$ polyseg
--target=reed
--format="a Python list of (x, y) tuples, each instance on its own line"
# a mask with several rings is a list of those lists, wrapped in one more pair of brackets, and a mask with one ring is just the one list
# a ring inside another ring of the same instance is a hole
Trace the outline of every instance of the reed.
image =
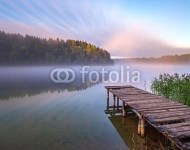
[(158, 78), (156, 76), (152, 81), (152, 83), (151, 88), (152, 92), (156, 94), (164, 97), (186, 105), (190, 106), (190, 74), (182, 74), (180, 75), (176, 73), (172, 75), (168, 74), (160, 74)]

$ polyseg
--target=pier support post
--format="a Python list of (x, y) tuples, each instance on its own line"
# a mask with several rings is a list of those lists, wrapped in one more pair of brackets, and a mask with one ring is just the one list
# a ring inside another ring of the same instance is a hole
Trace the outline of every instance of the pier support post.
[(107, 98), (107, 110), (109, 110), (109, 98)]
[(107, 99), (109, 99), (109, 89), (107, 89)]
[(119, 109), (119, 97), (117, 97), (117, 112)]
[(122, 116), (125, 117), (126, 115), (125, 102), (123, 100), (122, 111)]
[(144, 137), (145, 133), (145, 119), (142, 115), (141, 122), (141, 137)]
[(116, 95), (113, 94), (113, 107), (115, 107)]
[(125, 105), (125, 110), (126, 114), (130, 112), (131, 110), (130, 106), (128, 104), (126, 107)]
[(113, 116), (115, 116), (116, 112), (115, 107), (113, 107)]
[(141, 118), (139, 118), (138, 121), (138, 130), (137, 132), (140, 136), (141, 132)]

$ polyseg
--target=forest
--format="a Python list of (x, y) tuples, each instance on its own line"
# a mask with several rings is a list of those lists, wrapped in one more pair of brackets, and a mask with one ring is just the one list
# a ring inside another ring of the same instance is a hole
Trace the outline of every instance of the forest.
[(50, 38), (48, 39), (31, 36), (27, 35), (25, 36), (18, 34), (5, 33), (4, 31), (0, 31), (0, 64), (3, 65), (52, 65), (56, 64), (61, 65), (99, 65), (97, 64), (106, 65), (111, 65), (114, 63), (110, 56), (110, 54), (105, 50), (96, 46), (85, 41), (74, 40), (70, 39), (64, 40), (59, 38), (55, 39)]
[(156, 57), (148, 57), (136, 58), (132, 58), (118, 59), (114, 59), (114, 62), (119, 63), (153, 63), (157, 64), (155, 63), (170, 64), (190, 64), (190, 54), (185, 54), (181, 55), (168, 55), (160, 57), (154, 58)]

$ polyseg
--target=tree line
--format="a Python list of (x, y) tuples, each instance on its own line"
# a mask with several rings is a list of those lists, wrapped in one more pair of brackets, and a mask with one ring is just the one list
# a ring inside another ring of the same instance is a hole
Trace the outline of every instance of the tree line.
[(22, 65), (27, 64), (31, 65), (32, 64), (36, 65), (37, 64), (45, 64), (49, 65), (50, 64), (70, 65), (74, 65), (107, 64), (113, 64), (113, 60), (111, 58), (109, 53), (105, 50), (96, 46), (85, 41), (74, 40), (70, 39), (64, 40), (59, 38), (55, 39), (50, 38), (48, 39), (31, 36), (27, 35), (23, 36), (19, 34), (15, 34), (5, 33), (4, 31), (0, 31), (0, 65), (7, 65), (17, 64)]
[(163, 63), (174, 64), (174, 63), (178, 64), (182, 63), (180, 64), (190, 64), (190, 54), (184, 54), (182, 55), (168, 55), (157, 58), (153, 57), (147, 57), (149, 58), (144, 57), (140, 58), (132, 58), (118, 59), (114, 59), (115, 62), (120, 63)]

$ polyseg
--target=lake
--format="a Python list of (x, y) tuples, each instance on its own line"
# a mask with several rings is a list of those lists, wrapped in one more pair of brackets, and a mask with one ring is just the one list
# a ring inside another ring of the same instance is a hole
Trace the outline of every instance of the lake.
[[(125, 150), (130, 149), (150, 149), (150, 147), (143, 145), (143, 139), (137, 135), (137, 116), (131, 115), (126, 118), (121, 117), (121, 114), (114, 115), (105, 113), (106, 107), (106, 91), (104, 87), (106, 85), (121, 85), (131, 84), (139, 88), (151, 91), (150, 88), (151, 82), (154, 77), (158, 77), (160, 73), (168, 73), (172, 74), (177, 73), (190, 73), (190, 67), (186, 65), (137, 65), (139, 64), (127, 66), (128, 65), (122, 65), (109, 66), (77, 67), (66, 66), (24, 67), (0, 67), (0, 150), (18, 150), (25, 149), (30, 150), (51, 149), (62, 150), (66, 149), (70, 150), (77, 149), (108, 149), (112, 150), (117, 149)], [(74, 80), (69, 83), (56, 83), (52, 81), (52, 77), (58, 82), (57, 74), (50, 75), (55, 68), (72, 70), (74, 71), (67, 74), (63, 72), (60, 73), (60, 81), (64, 81), (65, 77), (70, 82), (72, 78), (70, 76), (74, 75)], [(156, 138), (158, 133), (150, 128), (147, 133), (153, 134), (153, 138)]]

